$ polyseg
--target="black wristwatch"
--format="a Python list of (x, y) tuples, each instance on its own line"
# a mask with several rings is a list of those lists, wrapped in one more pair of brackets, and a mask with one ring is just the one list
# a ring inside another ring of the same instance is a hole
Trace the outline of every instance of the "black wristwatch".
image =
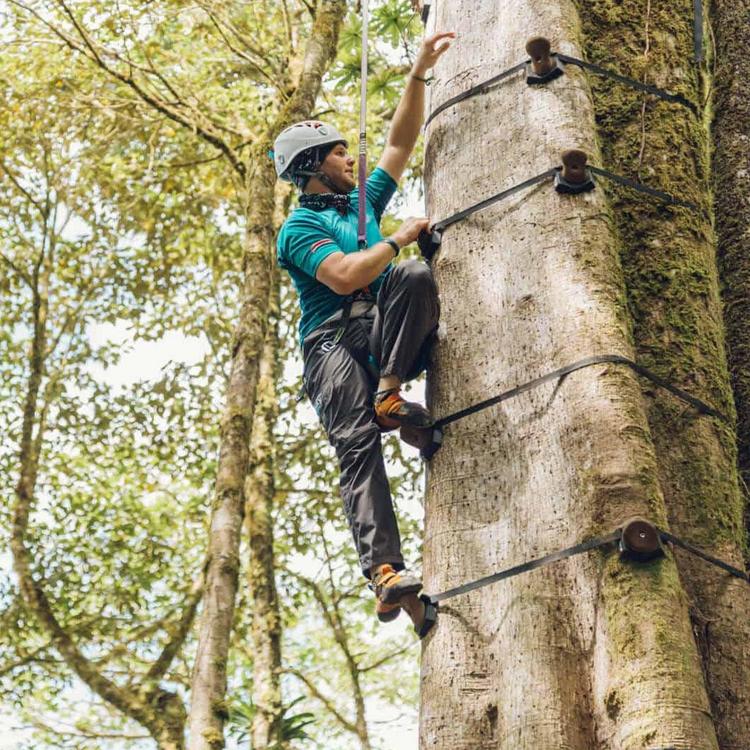
[(382, 241), (390, 245), (394, 251), (394, 260), (399, 254), (401, 249), (399, 245), (393, 237), (385, 237)]

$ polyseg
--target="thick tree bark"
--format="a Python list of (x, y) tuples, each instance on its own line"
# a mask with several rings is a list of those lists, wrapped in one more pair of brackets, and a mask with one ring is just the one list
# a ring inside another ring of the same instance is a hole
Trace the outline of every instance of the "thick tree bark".
[[(718, 285), (715, 238), (711, 230), (707, 172), (708, 136), (704, 121), (683, 108), (601, 82), (594, 89), (606, 167), (697, 203), (700, 211), (671, 210), (627, 191), (614, 191), (613, 197), (638, 360), (671, 381), (731, 415), (732, 399), (726, 361)], [(656, 447), (660, 479), (673, 532), (741, 568), (745, 543), (742, 494), (737, 480), (735, 431), (717, 420), (702, 417), (661, 390), (645, 390), (650, 427)], [(679, 554), (678, 563), (690, 606), (720, 746), (725, 750), (750, 747), (750, 596), (746, 585), (689, 555)], [(701, 101), (698, 73), (693, 61), (692, 0), (655, 0), (626, 7), (612, 0), (581, 3), (586, 38), (593, 61), (612, 64), (627, 74), (681, 93), (696, 103)], [(742, 220), (739, 192), (717, 193), (716, 203), (724, 225)], [(740, 148), (741, 140), (731, 134), (747, 126), (748, 103), (736, 97), (744, 109), (721, 115), (733, 117), (722, 152), (728, 159), (728, 148)], [(747, 329), (747, 321), (737, 321), (730, 303), (728, 317)], [(748, 165), (747, 149), (733, 157)], [(738, 264), (732, 277), (739, 282), (743, 272)], [(742, 333), (735, 329), (736, 340), (741, 341)]]
[[(750, 483), (750, 56), (750, 2), (746, 0), (715, 0), (712, 4), (712, 22), (716, 46), (716, 61), (713, 88), (713, 184), (721, 279), (723, 283), (724, 316), (731, 374), (738, 419), (739, 466), (746, 486)], [(750, 531), (750, 516), (745, 525)]]
[[(610, 550), (572, 559), (456, 599), (442, 607), (437, 628), (424, 646), (421, 743), (423, 748), (585, 748), (715, 750), (718, 744), (683, 589), (672, 556), (646, 565), (625, 562)], [(618, 366), (591, 367), (449, 426), (443, 447), (432, 462), (426, 498), (425, 581), (429, 591), (439, 590), (611, 530), (631, 515), (644, 515), (660, 525), (668, 522), (658, 467), (639, 384), (632, 373)], [(613, 219), (601, 188), (584, 196), (560, 196), (547, 184), (524, 192), (447, 230), (434, 267), (442, 298), (442, 330), (429, 389), (434, 413), (443, 415), (590, 354), (634, 354)], [(439, 115), (428, 130), (426, 179), (431, 218), (438, 219), (559, 163), (561, 149), (582, 146), (599, 163), (593, 106), (587, 80), (578, 69), (544, 87), (527, 87), (521, 76)], [(503, 0), (460, 1), (437, 5), (435, 27), (462, 31), (451, 54), (445, 56), (432, 89), (432, 106), (524, 58), (523, 41), (534, 34), (551, 35), (554, 49), (581, 57), (580, 22), (572, 0), (537, 3)]]
[(221, 425), (219, 466), (211, 519), (206, 595), (192, 685), (190, 719), (191, 750), (215, 750), (224, 747), (223, 726), (225, 718), (226, 667), (239, 571), (239, 546), (244, 504), (243, 486), (248, 469), (250, 432), (253, 420), (260, 362), (267, 325), (268, 304), (274, 254), (273, 221), (275, 174), (267, 153), (279, 131), (292, 122), (307, 117), (312, 112), (324, 73), (335, 55), (339, 29), (346, 9), (344, 0), (320, 0), (311, 34), (307, 44), (300, 80), (294, 92), (260, 144), (253, 150), (244, 177), (245, 183), (246, 236), (243, 264), (244, 282), (227, 395), (227, 403)]
[(281, 617), (275, 582), (273, 511), (275, 486), (275, 446), (273, 432), (278, 414), (278, 404), (276, 387), (279, 371), (278, 315), (279, 311), (279, 274), (276, 270), (273, 275), (269, 325), (262, 358), (251, 446), (251, 467), (245, 486), (245, 508), (249, 555), (247, 579), (252, 609), (253, 703), (256, 709), (251, 730), (253, 750), (264, 750), (282, 740), (279, 733), (282, 711), (282, 698), (280, 681), (281, 663)]

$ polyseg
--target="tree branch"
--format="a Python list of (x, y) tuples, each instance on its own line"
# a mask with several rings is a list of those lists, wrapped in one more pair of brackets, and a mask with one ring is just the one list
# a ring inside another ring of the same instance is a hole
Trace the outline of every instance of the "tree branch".
[(46, 217), (45, 210), (42, 204), (37, 200), (22, 186), (20, 182), (10, 170), (2, 159), (0, 159), (0, 168), (8, 177), (12, 183), (23, 196), (39, 211), (43, 218)]
[[(109, 75), (132, 89), (141, 100), (163, 115), (199, 136), (222, 152), (237, 173), (244, 177), (246, 168), (229, 144), (216, 134), (209, 131), (205, 126), (186, 116), (164, 99), (145, 90), (132, 76), (132, 64), (127, 75), (108, 64), (97, 50), (96, 45), (63, 0), (54, 0), (71, 20), (81, 38), (83, 45), (51, 23), (35, 10), (20, 0), (8, 0), (12, 4), (21, 8), (35, 17), (55, 34), (64, 44), (93, 62)], [(189, 108), (187, 104), (181, 102), (185, 108)], [(107, 54), (116, 55), (107, 51)], [(201, 118), (206, 116), (200, 113)]]
[(311, 696), (320, 701), (325, 707), (344, 728), (351, 733), (358, 734), (357, 726), (345, 718), (336, 708), (332, 700), (328, 698), (301, 672), (293, 668), (284, 668), (283, 673), (290, 674), (294, 676), (302, 682), (307, 687), (310, 692)]
[(21, 278), (26, 284), (29, 288), (33, 290), (33, 286), (31, 278), (21, 269), (9, 258), (5, 254), (0, 252), (0, 259), (9, 266), (9, 268)]
[(205, 577), (205, 563), (193, 586), (191, 594), (184, 608), (183, 613), (170, 639), (164, 647), (161, 653), (149, 670), (145, 679), (152, 682), (156, 682), (163, 678), (170, 666), (176, 654), (182, 646), (192, 626), (198, 606), (204, 593)]

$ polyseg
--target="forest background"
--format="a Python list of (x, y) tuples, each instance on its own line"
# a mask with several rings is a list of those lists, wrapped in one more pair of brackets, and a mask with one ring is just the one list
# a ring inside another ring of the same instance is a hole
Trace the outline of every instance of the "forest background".
[[(269, 2), (25, 2), (0, 1), (0, 122), (0, 474), (3, 478), (0, 522), (8, 539), (18, 507), (19, 453), (28, 425), (38, 460), (26, 539), (33, 578), (41, 583), (56, 622), (85, 657), (77, 672), (56, 646), (57, 640), (21, 595), (10, 552), (0, 555), (0, 748), (153, 748), (150, 732), (92, 688), (98, 675), (133, 694), (148, 679), (188, 703), (198, 632), (197, 621), (224, 406), (243, 288), (247, 189), (236, 166), (268, 136), (303, 72), (304, 52), (320, 4), (296, 0)], [(263, 363), (279, 378), (268, 418), (273, 422), (272, 450), (254, 454), (254, 467), (272, 481), (253, 485), (270, 514), (281, 624), (268, 620), (281, 637), (282, 747), (415, 747), (418, 646), (402, 620), (378, 629), (340, 508), (333, 455), (308, 405), (296, 401), (301, 369), (294, 333), (298, 308), (285, 278), (272, 274), (276, 296)], [(374, 4), (369, 92), (370, 169), (378, 157), (422, 28), (408, 1), (388, 0)], [(238, 602), (227, 668), (231, 744), (249, 747), (257, 685), (253, 594), (258, 581), (248, 580), (251, 527), (245, 523)], [(332, 121), (356, 143), (360, 24), (353, 2), (343, 14), (335, 52), (311, 116)], [(391, 437), (386, 443), (408, 556), (419, 564), (421, 465)], [(409, 210), (419, 212), (420, 154), (385, 220), (386, 230)], [(291, 190), (277, 189), (273, 232), (293, 202)], [(35, 388), (39, 398), (30, 414), (29, 395)]]

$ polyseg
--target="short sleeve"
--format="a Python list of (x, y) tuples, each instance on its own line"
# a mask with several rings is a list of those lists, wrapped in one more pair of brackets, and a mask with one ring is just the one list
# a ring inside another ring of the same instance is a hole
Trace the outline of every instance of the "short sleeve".
[(319, 266), (324, 259), (335, 252), (342, 252), (325, 223), (313, 212), (298, 208), (284, 225), (279, 235), (277, 246), (277, 254), (279, 265), (284, 268), (294, 266), (314, 279)]
[(397, 188), (397, 183), (383, 168), (377, 167), (367, 179), (366, 194), (378, 222), (380, 221), (387, 206), (394, 194)]

